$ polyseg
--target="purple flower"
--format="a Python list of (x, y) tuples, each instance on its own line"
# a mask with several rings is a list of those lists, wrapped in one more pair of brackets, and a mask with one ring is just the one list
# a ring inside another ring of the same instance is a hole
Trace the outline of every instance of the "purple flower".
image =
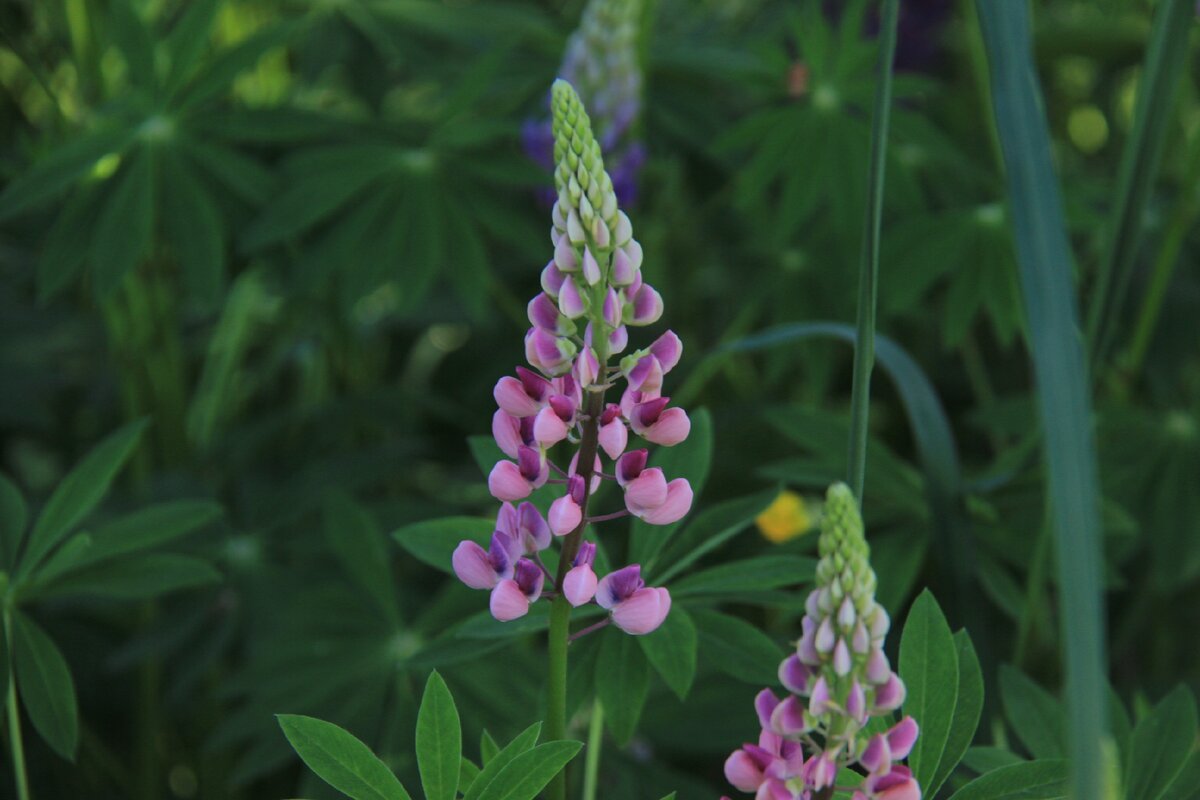
[(657, 629), (667, 617), (672, 603), (668, 589), (646, 587), (640, 573), (640, 565), (634, 564), (611, 573), (600, 580), (595, 593), (596, 602), (603, 608), (609, 610), (613, 623), (626, 632), (635, 635), (644, 635)]

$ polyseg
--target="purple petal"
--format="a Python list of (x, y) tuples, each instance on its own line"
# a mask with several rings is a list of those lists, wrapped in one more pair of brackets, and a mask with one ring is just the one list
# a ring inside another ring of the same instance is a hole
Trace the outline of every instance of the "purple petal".
[(526, 615), (529, 609), (529, 600), (515, 580), (508, 579), (500, 582), (493, 588), (490, 599), (490, 611), (494, 618), (502, 622), (510, 621)]
[(452, 566), (456, 575), (464, 584), (473, 589), (490, 589), (494, 587), (499, 579), (488, 557), (487, 553), (478, 543), (468, 540), (463, 540), (457, 547), (452, 556)]

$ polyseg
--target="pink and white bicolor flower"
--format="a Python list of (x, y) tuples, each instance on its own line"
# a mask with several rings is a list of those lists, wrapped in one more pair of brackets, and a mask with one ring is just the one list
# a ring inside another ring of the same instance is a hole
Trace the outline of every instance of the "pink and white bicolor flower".
[(545, 576), (540, 567), (529, 559), (521, 558), (515, 564), (513, 576), (498, 582), (492, 591), (490, 602), (490, 610), (494, 618), (502, 622), (511, 621), (527, 614), (531, 603), (535, 602), (540, 597), (544, 583)]
[(564, 577), (562, 583), (562, 590), (563, 594), (571, 605), (576, 607), (589, 603), (595, 595), (598, 584), (598, 580), (593, 568), (596, 546), (593, 542), (585, 541), (581, 545), (571, 568)]
[(544, 485), (549, 475), (548, 463), (543, 453), (532, 447), (522, 445), (518, 448), (517, 461), (499, 461), (493, 468), (488, 478), (489, 492), (497, 499), (503, 501), (514, 501), (523, 499), (531, 494), (533, 490)]
[(520, 546), (509, 533), (503, 530), (495, 530), (492, 536), (489, 549), (485, 551), (477, 542), (470, 540), (462, 540), (452, 555), (452, 567), (457, 577), (467, 586), (474, 589), (492, 589), (502, 580), (511, 578), (514, 573), (514, 565), (520, 553)]
[(685, 440), (690, 432), (690, 420), (684, 409), (677, 407), (667, 408), (670, 397), (661, 397), (640, 403), (635, 405), (629, 418), (631, 429), (647, 441), (665, 446), (672, 446)]
[(670, 372), (678, 363), (682, 356), (683, 348), (682, 342), (674, 332), (668, 330), (652, 343), (649, 348), (633, 353), (621, 360), (621, 369), (627, 380), (630, 390), (646, 393), (646, 399), (657, 396), (662, 386), (663, 376)]
[(803, 752), (800, 743), (785, 739), (767, 730), (762, 730), (758, 745), (748, 743), (728, 757), (724, 766), (725, 776), (734, 787), (743, 792), (755, 792), (757, 800), (794, 800), (794, 794), (784, 785), (786, 781), (801, 774), (804, 764)]
[(503, 503), (497, 517), (496, 529), (507, 533), (514, 541), (518, 543), (527, 555), (539, 552), (549, 547), (552, 539), (550, 527), (540, 512), (533, 503), (526, 501), (515, 507), (509, 502)]
[(621, 456), (628, 444), (628, 431), (625, 424), (620, 406), (613, 404), (609, 404), (601, 415), (599, 422), (599, 445), (610, 458), (615, 460)]
[(518, 366), (516, 370), (518, 377), (504, 376), (496, 384), (493, 394), (499, 408), (514, 417), (521, 418), (536, 415), (546, 403), (553, 391), (550, 381), (526, 368)]
[(885, 733), (877, 734), (871, 738), (859, 759), (859, 763), (873, 775), (884, 775), (891, 772), (894, 761), (902, 760), (908, 756), (919, 734), (919, 729), (915, 720), (910, 716), (906, 716)]
[(525, 338), (526, 359), (531, 365), (548, 375), (555, 376), (561, 375), (570, 370), (577, 349), (575, 344), (568, 338), (557, 336), (540, 328), (529, 328)]
[(519, 418), (512, 416), (500, 408), (493, 414), (492, 430), (494, 438), (500, 450), (511, 458), (517, 459), (521, 446), (536, 448), (538, 443), (534, 435), (534, 428), (535, 416), (530, 416)]
[(651, 524), (664, 525), (676, 522), (689, 512), (693, 499), (693, 492), (689, 482), (681, 477), (667, 482), (661, 468), (646, 468), (648, 452), (644, 449), (627, 452), (618, 459), (616, 465), (616, 480), (625, 492), (625, 504), (630, 513)]
[(585, 497), (585, 481), (581, 475), (573, 474), (567, 480), (567, 493), (563, 496), (556, 499), (551, 505), (549, 511), (549, 529), (555, 536), (563, 536), (569, 534), (577, 528), (582, 520), (582, 507)]
[(863, 783), (860, 788), (855, 791), (852, 800), (921, 800), (922, 794), (918, 783), (913, 779), (911, 771), (908, 767), (897, 765), (892, 767), (890, 771), (881, 775), (871, 775)]
[(561, 394), (550, 395), (547, 405), (537, 413), (533, 427), (533, 436), (541, 447), (548, 448), (567, 438), (575, 424), (576, 412), (576, 405), (573, 399)]
[(670, 594), (666, 588), (646, 587), (640, 573), (640, 565), (634, 564), (612, 572), (599, 581), (595, 595), (596, 602), (610, 613), (613, 623), (626, 632), (635, 635), (647, 634), (657, 629), (667, 617), (671, 604)]

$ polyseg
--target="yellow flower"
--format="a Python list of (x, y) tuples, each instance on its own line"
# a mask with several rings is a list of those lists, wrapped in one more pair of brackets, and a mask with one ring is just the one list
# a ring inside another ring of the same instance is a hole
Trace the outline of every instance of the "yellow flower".
[(761, 513), (756, 518), (756, 523), (763, 537), (774, 543), (782, 543), (806, 533), (813, 527), (813, 515), (802, 497), (798, 494), (784, 489), (773, 502)]

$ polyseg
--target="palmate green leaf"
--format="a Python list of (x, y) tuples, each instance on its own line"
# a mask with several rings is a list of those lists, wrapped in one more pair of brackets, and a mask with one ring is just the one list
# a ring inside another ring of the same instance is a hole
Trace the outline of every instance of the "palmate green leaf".
[(452, 572), (451, 558), (455, 549), (461, 541), (467, 539), (475, 541), (487, 550), (495, 525), (495, 520), (475, 517), (449, 517), (410, 524), (393, 532), (392, 537), (410, 554), (427, 565), (448, 573)]
[(70, 285), (81, 273), (90, 251), (90, 241), (94, 223), (101, 206), (99, 187), (91, 183), (79, 188), (73, 193), (47, 233), (42, 252), (37, 264), (38, 303), (46, 303)]
[(1100, 494), (1093, 431), (1090, 389), (1079, 328), (1073, 279), (1074, 267), (1054, 164), (1051, 141), (1032, 51), (1029, 8), (1025, 3), (995, 3), (978, 0), (976, 6), (991, 73), (992, 96), (1007, 175), (1014, 234), (1036, 384), (1046, 466), (1047, 496), (1056, 545), (1067, 693), (1068, 733), (1072, 792), (1080, 798), (1102, 797), (1105, 772), (1102, 749), (1108, 714), (1106, 710), (1104, 603), (1102, 591)]
[(945, 748), (934, 773), (928, 784), (922, 784), (923, 791), (927, 797), (934, 797), (962, 759), (973, 739), (981, 717), (984, 699), (983, 677), (979, 661), (969, 636), (963, 629), (953, 635), (957, 649), (958, 681), (958, 692), (953, 716)]
[(42, 510), (30, 535), (28, 545), (20, 560), (17, 574), (19, 578), (29, 574), (41, 561), (100, 501), (107, 492), (117, 473), (134, 450), (145, 427), (145, 421), (137, 421), (123, 427), (106, 438), (85, 456), (62, 480)]
[(164, 51), (170, 55), (170, 65), (165, 84), (168, 91), (173, 91), (180, 87), (189, 75), (209, 41), (209, 34), (221, 0), (194, 0), (187, 5), (182, 15), (165, 38)]
[(139, 15), (137, 9), (138, 4), (131, 2), (118, 2), (110, 5), (108, 14), (109, 30), (126, 64), (127, 78), (132, 85), (149, 91), (157, 87), (156, 64), (154, 42), (147, 24)]
[(220, 213), (205, 187), (180, 157), (165, 150), (162, 155), (163, 185), (170, 188), (162, 196), (163, 228), (172, 250), (182, 269), (183, 284), (188, 297), (204, 309), (212, 308), (219, 301), (225, 281), (225, 261), (226, 235)]
[(173, 105), (183, 110), (190, 110), (228, 91), (235, 78), (243, 72), (253, 67), (268, 51), (286, 44), (302, 27), (301, 23), (294, 21), (284, 21), (261, 29), (238, 44), (222, 52), (207, 62), (194, 78), (172, 96)]
[(390, 559), (384, 538), (371, 515), (342, 491), (331, 490), (326, 497), (322, 507), (323, 528), (326, 542), (346, 571), (374, 600), (385, 617), (394, 625), (399, 623), (398, 604), (389, 564)]
[[(93, 539), (91, 534), (85, 531), (73, 535), (61, 546), (56, 549), (39, 567), (35, 572), (33, 578), (34, 585), (46, 583), (77, 567), (91, 551), (93, 544)], [(22, 586), (22, 594), (29, 596), (31, 589)]]
[[(700, 498), (710, 470), (713, 450), (712, 418), (707, 409), (701, 408), (691, 415), (691, 431), (686, 441), (671, 447), (658, 447), (650, 457), (650, 466), (661, 467), (668, 481), (678, 478), (684, 478), (688, 480), (696, 497)], [(661, 552), (683, 521), (664, 526), (651, 525), (635, 518), (630, 528), (629, 553), (630, 561), (640, 563), (648, 574), (652, 573)]]
[(786, 555), (766, 555), (717, 565), (685, 577), (670, 585), (672, 596), (678, 598), (696, 595), (707, 595), (734, 592), (753, 592), (811, 583), (815, 580), (817, 561), (810, 557)]
[(152, 505), (101, 524), (93, 528), (92, 545), (83, 563), (94, 563), (126, 554), (157, 547), (201, 529), (217, 520), (223, 513), (222, 507), (215, 502), (203, 500), (177, 500)]
[(779, 493), (776, 487), (752, 495), (723, 502), (706, 509), (691, 519), (680, 534), (665, 548), (659, 562), (666, 566), (659, 575), (648, 573), (656, 584), (665, 584), (703, 556), (716, 549), (752, 524), (756, 516), (772, 502)]
[(1140, 721), (1134, 730), (1126, 782), (1126, 800), (1158, 800), (1185, 766), (1196, 747), (1197, 727), (1197, 714), (1195, 700), (1187, 686), (1180, 685), (1156, 705), (1152, 712)]
[(464, 796), (463, 800), (477, 800), (503, 770), (516, 758), (532, 749), (536, 743), (541, 731), (541, 722), (537, 722), (526, 729), (501, 750), (485, 731), (481, 744), (482, 761), (485, 765)]
[(1002, 665), (999, 674), (1000, 692), (1006, 716), (1015, 735), (1035, 759), (1063, 759), (1066, 753), (1065, 713), (1062, 703), (1053, 695), (1016, 669), (1008, 665)]
[(21, 596), (27, 599), (48, 599), (71, 596), (84, 596), (122, 600), (139, 600), (219, 582), (222, 576), (205, 560), (197, 557), (168, 554), (148, 554), (121, 558), (70, 571), (41, 584), (35, 574), (30, 585), (22, 591)]
[(27, 506), (23, 497), (17, 487), (4, 475), (0, 473), (0, 557), (3, 569), (9, 570), (16, 561), (18, 552), (26, 529), (28, 514)]
[(644, 654), (664, 681), (681, 700), (685, 699), (693, 683), (697, 665), (698, 636), (695, 624), (686, 610), (675, 604), (661, 626), (653, 632), (636, 638)]
[(256, 161), (234, 149), (211, 141), (201, 140), (191, 135), (181, 134), (178, 138), (179, 150), (201, 173), (226, 188), (241, 200), (254, 206), (264, 203), (271, 195), (276, 180), (271, 173)]
[(337, 725), (306, 716), (280, 714), (277, 719), (286, 737), (301, 758), (315, 774), (331, 786), (354, 800), (413, 800), (388, 767), (361, 741)]
[(301, 254), (297, 262), (294, 277), (298, 287), (311, 290), (321, 286), (333, 275), (345, 269), (347, 264), (366, 264), (368, 256), (362, 253), (381, 221), (389, 221), (394, 211), (394, 193), (381, 191), (367, 193), (365, 197), (351, 201), (337, 223), (317, 237)]
[(954, 718), (959, 686), (958, 646), (942, 612), (932, 594), (926, 589), (914, 602), (905, 623), (900, 646), (899, 672), (908, 690), (902, 711), (914, 718), (920, 727), (921, 733), (909, 757), (909, 764), (916, 779), (923, 787), (930, 784), (937, 773), (949, 739)]
[(742, 681), (752, 684), (773, 685), (777, 680), (777, 668), (784, 656), (780, 647), (769, 637), (756, 627), (742, 619), (707, 609), (693, 609), (691, 613), (698, 630), (701, 656), (723, 672)]
[(416, 736), (416, 753), (419, 771), (426, 800), (454, 800), (457, 792), (458, 778), (462, 757), (462, 736), (458, 712), (449, 689), (438, 672), (434, 671), (429, 676), (417, 717)]
[(121, 154), (134, 138), (135, 132), (131, 127), (105, 128), (90, 132), (59, 148), (37, 163), (27, 172), (10, 182), (0, 196), (0, 222), (18, 214), (37, 207), (57, 196), (88, 173), (100, 159), (110, 154)]
[(989, 746), (969, 747), (961, 762), (964, 766), (978, 773), (983, 774), (1005, 766), (1024, 762), (1024, 759), (1008, 750), (999, 747)]
[(70, 761), (74, 761), (78, 740), (78, 713), (74, 685), (68, 665), (52, 639), (28, 617), (17, 611), (12, 617), (12, 657), (21, 701), (35, 729), (58, 754)]
[(575, 741), (553, 741), (538, 746), (518, 756), (504, 768), (480, 795), (478, 800), (534, 800), (545, 786), (574, 758), (582, 747), (582, 743)]
[(443, 217), (449, 225), (446, 234), (449, 246), (446, 267), (455, 292), (473, 319), (480, 320), (487, 318), (491, 307), (490, 300), (491, 277), (484, 245), (472, 223), (466, 218), (460, 215), (443, 211)]
[(152, 148), (143, 147), (131, 152), (127, 161), (111, 179), (115, 184), (110, 196), (103, 203), (92, 236), (91, 266), (95, 293), (100, 298), (107, 298), (121, 283), (129, 272), (150, 252), (156, 217), (155, 188), (156, 154)]
[(952, 795), (951, 800), (1064, 800), (1068, 797), (1067, 786), (1067, 763), (1061, 760), (1023, 762), (1000, 767), (977, 778)]
[(613, 738), (621, 745), (628, 743), (635, 733), (649, 689), (650, 665), (634, 637), (614, 628), (604, 632), (595, 672), (595, 683), (597, 697), (605, 710), (605, 723)]

